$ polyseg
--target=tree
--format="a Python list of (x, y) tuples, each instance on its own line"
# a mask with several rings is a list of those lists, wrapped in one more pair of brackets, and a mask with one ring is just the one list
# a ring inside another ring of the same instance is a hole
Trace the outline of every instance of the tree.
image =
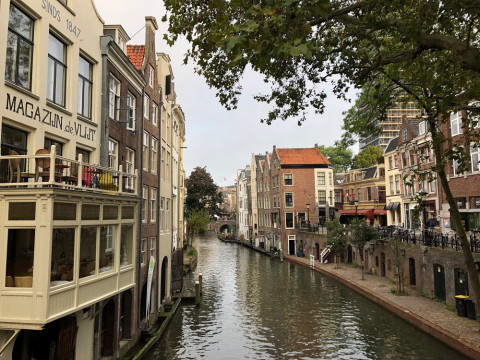
[(345, 142), (340, 142), (334, 146), (327, 147), (322, 145), (318, 147), (320, 151), (330, 162), (333, 165), (334, 173), (339, 173), (344, 171), (348, 171), (352, 164), (352, 158), (353, 154), (352, 150), (350, 150)]
[(357, 169), (366, 168), (372, 166), (376, 163), (383, 158), (383, 153), (382, 149), (376, 146), (369, 146), (362, 150), (354, 157), (352, 167), (353, 169)]
[[(458, 230), (466, 265), (477, 302), (480, 309), (480, 283), (467, 237), (445, 173), (445, 167), (452, 159), (469, 159), (464, 153), (473, 145), (478, 145), (480, 140), (474, 131), (462, 149), (458, 146), (448, 147), (450, 135), (441, 129), (452, 112), (462, 110), (479, 114), (479, 105), (471, 102), (480, 99), (480, 37), (479, 24), (480, 0), (433, 1), (421, 0), (379, 1), (375, 0), (349, 0), (333, 2), (326, 0), (299, 1), (291, 0), (248, 2), (237, 0), (165, 0), (172, 44), (183, 34), (192, 45), (184, 60), (194, 60), (197, 72), (204, 76), (209, 85), (216, 88), (220, 102), (228, 108), (235, 108), (242, 89), (240, 81), (245, 70), (250, 69), (260, 73), (271, 86), (270, 93), (255, 95), (256, 99), (272, 105), (272, 109), (262, 121), (269, 124), (276, 119), (296, 118), (301, 124), (311, 106), (319, 113), (323, 111), (326, 94), (321, 85), (327, 81), (333, 81), (335, 94), (343, 99), (349, 87), (365, 88), (373, 86), (377, 94), (394, 94), (402, 91), (416, 101), (423, 110), (432, 138), (432, 145), (437, 163), (435, 170), (450, 206), (451, 220)], [(463, 117), (464, 129), (469, 129), (474, 117)], [(362, 113), (363, 107), (357, 107), (354, 111)]]
[(362, 270), (362, 280), (364, 280), (364, 248), (366, 244), (372, 241), (377, 239), (380, 235), (378, 230), (374, 227), (367, 225), (365, 221), (357, 219), (353, 219), (351, 227), (351, 232), (350, 243), (357, 248), (361, 258), (362, 262), (361, 268)]
[(185, 209), (187, 217), (195, 211), (204, 210), (211, 216), (217, 214), (219, 210), (218, 206), (222, 203), (222, 196), (212, 178), (210, 174), (206, 170), (206, 168), (196, 167), (185, 181), (185, 185), (187, 190), (187, 194), (185, 202)]
[(337, 218), (333, 220), (329, 220), (324, 223), (327, 229), (326, 244), (330, 249), (330, 250), (335, 256), (335, 266), (336, 268), (340, 267), (340, 256), (344, 251), (346, 247), (346, 230)]
[(189, 233), (195, 234), (196, 233), (203, 232), (207, 230), (207, 227), (210, 222), (209, 213), (205, 210), (198, 210), (194, 209), (196, 210), (191, 211), (187, 219), (188, 221), (189, 229)]

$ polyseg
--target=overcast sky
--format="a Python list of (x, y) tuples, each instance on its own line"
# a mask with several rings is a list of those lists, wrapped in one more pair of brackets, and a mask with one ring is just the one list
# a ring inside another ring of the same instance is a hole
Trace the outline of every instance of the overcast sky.
[[(238, 170), (250, 164), (252, 154), (265, 154), (266, 151), (271, 152), (274, 144), (277, 148), (312, 147), (316, 144), (330, 146), (341, 137), (342, 113), (352, 105), (342, 100), (338, 100), (330, 91), (326, 103), (325, 113), (321, 115), (312, 114), (302, 126), (298, 126), (294, 119), (286, 122), (279, 120), (270, 125), (261, 124), (259, 120), (267, 115), (269, 107), (254, 100), (251, 95), (258, 93), (265, 86), (258, 74), (250, 73), (245, 76), (243, 83), (244, 92), (240, 98), (238, 109), (233, 111), (227, 111), (218, 102), (214, 89), (209, 89), (203, 78), (193, 72), (193, 64), (183, 65), (183, 57), (188, 45), (183, 41), (170, 48), (163, 40), (163, 35), (167, 29), (167, 24), (160, 21), (165, 12), (162, 0), (93, 0), (105, 24), (121, 24), (132, 39), (128, 44), (135, 45), (144, 44), (145, 33), (142, 29), (145, 24), (145, 16), (154, 16), (160, 26), (156, 37), (156, 51), (168, 53), (171, 58), (178, 103), (184, 111), (186, 122), (186, 137), (184, 157), (184, 166), (187, 177), (196, 166), (206, 167), (218, 186), (233, 185)], [(327, 89), (332, 87), (326, 84)]]

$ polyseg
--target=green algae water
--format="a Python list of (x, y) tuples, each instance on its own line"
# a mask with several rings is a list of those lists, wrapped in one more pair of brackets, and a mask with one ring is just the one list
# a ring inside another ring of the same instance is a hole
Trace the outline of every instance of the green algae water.
[(146, 359), (222, 359), (341, 359), (444, 360), (466, 359), (463, 356), (341, 284), (309, 269), (286, 261), (282, 262), (236, 244), (225, 244), (212, 235), (207, 235), (193, 241), (199, 256), (197, 269), (185, 279), (187, 288), (193, 288), (199, 274), (203, 273), (203, 301), (200, 307), (190, 306), (180, 307), (162, 337), (146, 357)]

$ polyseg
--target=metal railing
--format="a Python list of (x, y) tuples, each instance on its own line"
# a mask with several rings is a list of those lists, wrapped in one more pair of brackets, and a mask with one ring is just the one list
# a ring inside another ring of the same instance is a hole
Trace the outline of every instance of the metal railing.
[(133, 173), (124, 172), (121, 164), (117, 170), (83, 162), (82, 155), (78, 154), (78, 160), (74, 160), (57, 155), (55, 146), (52, 146), (49, 153), (25, 155), (4, 155), (0, 156), (0, 163), (8, 169), (7, 173), (0, 177), (0, 188), (25, 188), (27, 189), (48, 186), (58, 188), (86, 191), (91, 191), (120, 194), (121, 193), (128, 193), (133, 195), (137, 195), (137, 190), (138, 170)]
[[(462, 251), (462, 246), (459, 237), (455, 232), (440, 234), (436, 233), (433, 229), (429, 228), (419, 229), (406, 229), (394, 227), (378, 227), (381, 237), (386, 239), (391, 238), (397, 238), (399, 241), (408, 243), (417, 244), (425, 246), (446, 249), (451, 249), (457, 251)], [(475, 253), (480, 253), (480, 230), (471, 231), (468, 235), (471, 251)]]

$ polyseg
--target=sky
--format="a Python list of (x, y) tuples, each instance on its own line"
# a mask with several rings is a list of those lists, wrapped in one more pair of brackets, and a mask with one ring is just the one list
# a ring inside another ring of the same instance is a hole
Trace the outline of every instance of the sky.
[(128, 45), (144, 45), (145, 34), (144, 30), (145, 16), (155, 16), (159, 26), (156, 36), (156, 51), (170, 54), (177, 97), (176, 101), (181, 107), (185, 115), (186, 130), (184, 156), (184, 166), (187, 177), (196, 166), (205, 167), (217, 185), (222, 187), (234, 184), (238, 171), (251, 163), (252, 154), (264, 154), (272, 151), (274, 144), (278, 148), (305, 148), (317, 145), (331, 146), (341, 137), (342, 113), (351, 107), (351, 103), (336, 98), (331, 91), (331, 84), (324, 84), (328, 94), (324, 114), (311, 113), (301, 127), (294, 118), (289, 121), (276, 120), (270, 125), (260, 123), (260, 119), (266, 117), (270, 106), (254, 101), (253, 95), (267, 89), (260, 76), (252, 72), (246, 73), (242, 81), (243, 91), (237, 109), (229, 111), (222, 107), (215, 95), (215, 89), (210, 89), (203, 78), (196, 74), (192, 62), (184, 66), (183, 59), (189, 44), (183, 39), (170, 48), (162, 38), (167, 31), (167, 24), (160, 21), (165, 13), (162, 0), (93, 0), (105, 24), (120, 24), (132, 39)]

